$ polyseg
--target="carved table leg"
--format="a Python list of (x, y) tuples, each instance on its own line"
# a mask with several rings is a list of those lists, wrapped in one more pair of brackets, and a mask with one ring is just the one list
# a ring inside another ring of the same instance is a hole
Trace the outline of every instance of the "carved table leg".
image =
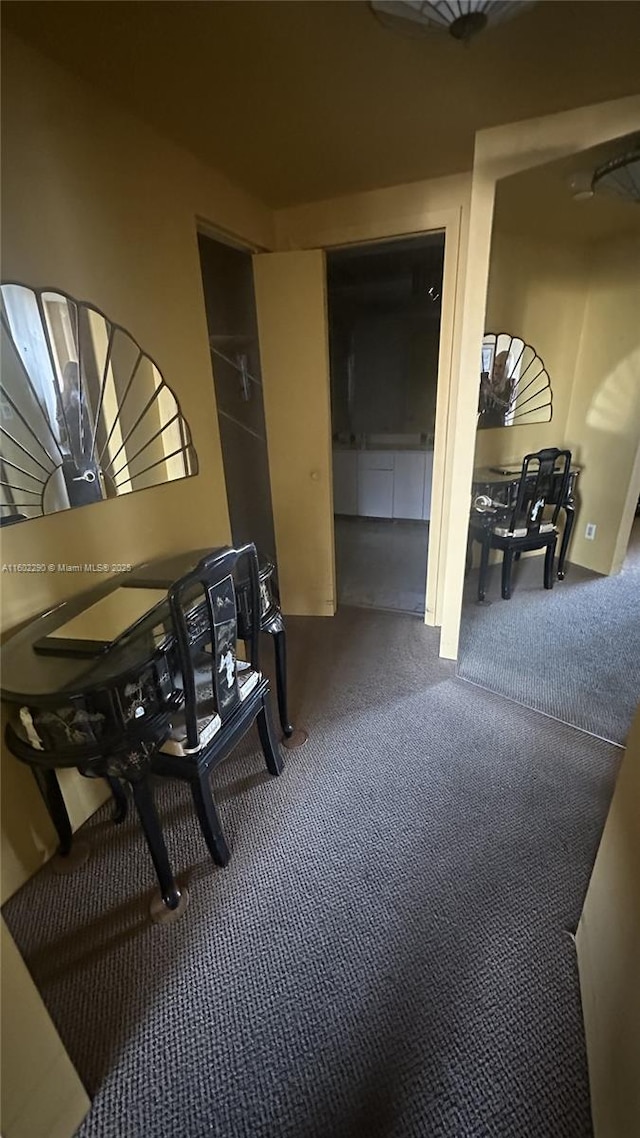
[(31, 769), (59, 838), (59, 847), (56, 855), (53, 859), (51, 865), (54, 872), (62, 875), (72, 872), (87, 861), (90, 851), (87, 843), (80, 841), (74, 844), (71, 825), (66, 806), (55, 770), (34, 765)]
[(126, 818), (128, 810), (128, 798), (125, 790), (119, 780), (111, 776), (106, 776), (106, 780), (110, 788), (114, 801), (113, 822), (118, 825), (123, 823)]
[(478, 586), (478, 603), (484, 602), (486, 593), (486, 580), (487, 576), (491, 538), (489, 532), (485, 531), (482, 536), (481, 541), (481, 559), (479, 571)]

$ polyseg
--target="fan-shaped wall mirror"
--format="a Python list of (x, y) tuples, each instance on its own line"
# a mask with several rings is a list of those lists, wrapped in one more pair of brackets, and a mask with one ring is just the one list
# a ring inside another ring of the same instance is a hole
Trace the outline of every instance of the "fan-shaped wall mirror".
[(483, 339), (478, 420), (478, 428), (510, 426), (547, 422), (552, 419), (552, 392), (548, 373), (542, 360), (533, 347), (507, 333), (487, 333)]
[(125, 494), (197, 473), (197, 458), (188, 427), (172, 390), (168, 387), (156, 365), (128, 333), (91, 306), (62, 293), (9, 283), (2, 285), (0, 408), (0, 512), (3, 525)]

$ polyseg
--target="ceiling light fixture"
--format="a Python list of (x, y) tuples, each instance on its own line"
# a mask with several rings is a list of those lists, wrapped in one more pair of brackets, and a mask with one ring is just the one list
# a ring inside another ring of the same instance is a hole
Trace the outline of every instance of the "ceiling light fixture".
[(579, 201), (587, 200), (592, 198), (594, 193), (592, 185), (593, 177), (591, 171), (582, 170), (573, 173), (568, 180), (568, 188), (574, 200)]
[(386, 25), (400, 29), (418, 31), (441, 30), (446, 31), (458, 40), (467, 41), (485, 28), (508, 19), (531, 7), (535, 0), (434, 0), (427, 2), (420, 0), (370, 0), (370, 8)]
[(603, 193), (634, 202), (640, 204), (640, 145), (630, 151), (603, 164), (594, 171), (592, 182), (592, 189), (594, 193)]

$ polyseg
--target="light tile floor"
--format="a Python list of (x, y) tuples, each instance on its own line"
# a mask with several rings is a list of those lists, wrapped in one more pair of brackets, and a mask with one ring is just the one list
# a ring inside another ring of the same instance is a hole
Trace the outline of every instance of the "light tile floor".
[(401, 611), (424, 615), (425, 601), (429, 522), (335, 516), (335, 533), (338, 604)]

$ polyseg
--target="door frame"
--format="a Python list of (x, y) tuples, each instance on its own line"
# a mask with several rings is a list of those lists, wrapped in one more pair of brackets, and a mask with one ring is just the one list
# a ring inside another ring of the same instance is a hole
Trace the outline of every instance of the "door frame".
[(195, 226), (196, 236), (201, 235), (242, 252), (252, 254), (268, 251), (267, 247), (257, 244), (249, 238), (245, 238), (234, 232), (222, 228), (207, 220), (199, 214), (195, 214)]
[[(405, 208), (397, 217), (392, 209), (363, 221), (345, 222), (327, 226), (324, 215), (317, 229), (306, 216), (301, 231), (296, 233), (296, 217), (292, 216), (292, 231), (288, 232), (286, 210), (280, 218), (278, 249), (283, 252), (298, 249), (321, 249), (327, 252), (359, 245), (380, 244), (425, 236), (436, 231), (444, 234), (444, 259), (434, 441), (434, 457), (424, 623), (433, 626), (441, 625), (444, 606), (444, 569), (446, 548), (444, 537), (448, 523), (448, 506), (449, 484), (447, 455), (452, 421), (452, 396), (459, 346), (457, 313), (462, 300), (463, 272), (461, 249), (466, 230), (471, 177), (466, 175), (455, 179), (455, 192), (450, 196), (459, 203), (449, 208), (426, 208), (422, 200), (408, 213)], [(365, 209), (358, 215), (367, 216)]]

